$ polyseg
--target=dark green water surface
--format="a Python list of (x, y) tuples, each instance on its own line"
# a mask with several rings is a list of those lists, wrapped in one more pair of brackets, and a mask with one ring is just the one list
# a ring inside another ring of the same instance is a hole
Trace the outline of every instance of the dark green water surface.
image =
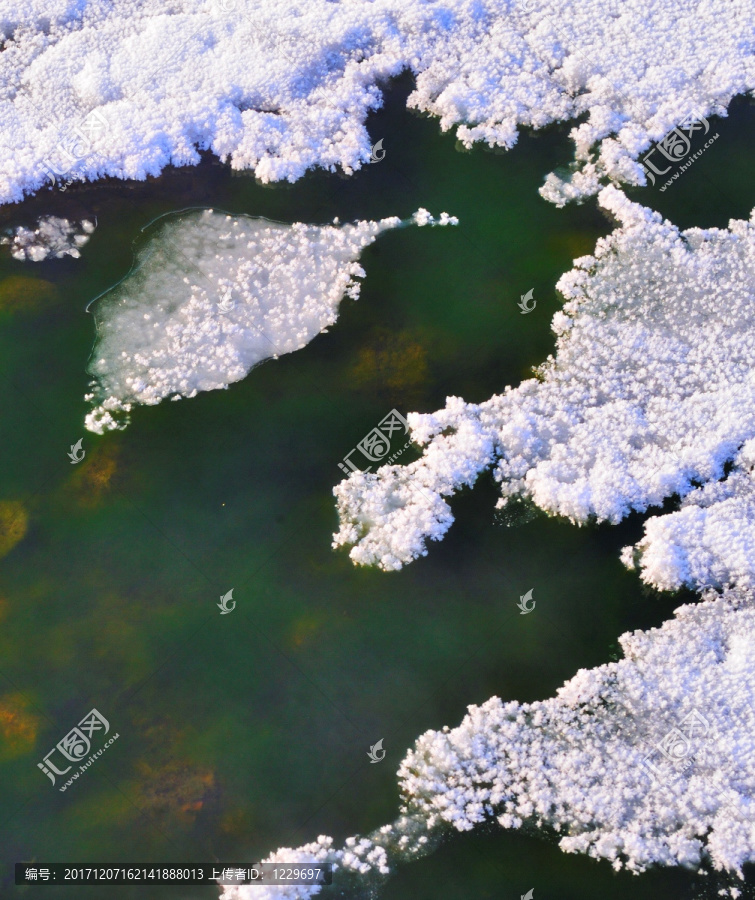
[[(360, 569), (329, 545), (337, 523), (331, 490), (341, 477), (337, 462), (391, 409), (433, 411), (452, 393), (477, 402), (524, 378), (554, 347), (549, 322), (559, 303), (554, 282), (611, 227), (592, 203), (557, 210), (536, 194), (545, 174), (572, 158), (566, 128), (525, 136), (509, 154), (458, 151), (453, 136), (402, 108), (409, 85), (399, 81), (369, 125), (374, 140), (383, 137), (387, 157), (350, 178), (319, 172), (291, 185), (263, 187), (211, 160), (143, 184), (104, 183), (50, 192), (0, 211), (0, 227), (31, 222), (44, 213), (98, 218), (98, 228), (80, 259), (30, 264), (0, 259), (0, 420), (2, 427), (1, 501), (20, 501), (29, 516), (26, 535), (0, 564), (0, 831), (2, 895), (55, 898), (215, 898), (214, 888), (14, 888), (13, 861), (138, 862), (252, 861), (283, 844), (295, 846), (324, 833), (342, 839), (392, 821), (399, 809), (395, 769), (419, 733), (460, 722), (468, 705), (495, 696), (526, 701), (548, 697), (578, 670), (615, 659), (617, 635), (661, 623), (683, 599), (650, 594), (618, 562), (619, 549), (642, 533), (639, 516), (618, 527), (580, 528), (541, 516), (509, 528), (494, 516), (495, 487), (488, 476), (452, 502), (457, 520), (446, 540), (399, 574)], [(155, 216), (188, 206), (208, 206), (287, 222), (408, 216), (421, 206), (459, 216), (459, 228), (411, 228), (384, 234), (361, 258), (367, 274), (359, 302), (345, 301), (337, 325), (300, 352), (266, 363), (228, 390), (136, 411), (128, 430), (98, 438), (83, 431), (85, 368), (94, 335), (86, 304), (129, 271), (136, 235)], [(609, 864), (566, 855), (547, 840), (492, 829), (454, 839), (386, 884), (384, 900), (468, 900), (519, 897), (532, 887), (536, 898), (689, 898), (695, 891), (692, 876), (678, 871), (615, 875)], [(713, 153), (663, 195), (646, 190), (631, 193), (685, 225), (725, 225), (730, 215), (747, 216), (755, 198), (744, 151), (752, 125), (751, 108), (742, 105)], [(66, 793), (55, 790), (36, 764), (93, 706), (105, 715), (120, 738)], [(533, 615), (519, 616), (516, 602), (531, 587), (538, 605)], [(381, 737), (388, 755), (380, 765), (368, 764), (367, 749)], [(74, 467), (65, 454), (82, 435), (87, 457)], [(537, 310), (521, 316), (516, 301), (533, 287)], [(232, 587), (237, 607), (222, 617), (215, 604)], [(722, 182), (701, 200), (703, 176)]]

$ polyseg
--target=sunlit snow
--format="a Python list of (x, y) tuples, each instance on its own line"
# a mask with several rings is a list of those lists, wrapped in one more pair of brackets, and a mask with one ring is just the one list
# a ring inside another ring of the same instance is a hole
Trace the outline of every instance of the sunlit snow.
[(9, 245), (11, 256), (17, 260), (39, 262), (49, 258), (61, 258), (65, 256), (80, 257), (80, 248), (86, 244), (95, 228), (95, 224), (87, 219), (79, 223), (72, 222), (67, 219), (53, 216), (40, 218), (35, 229), (19, 226), (8, 235), (0, 238), (0, 244)]
[(596, 192), (603, 180), (645, 181), (638, 157), (671, 129), (692, 117), (724, 113), (732, 97), (755, 88), (755, 57), (752, 52), (753, 0), (681, 0), (650, 3), (628, 0), (609, 6), (602, 0), (435, 0), (371, 0), (254, 2), (250, 0), (137, 0), (133, 2), (42, 0), (0, 0), (0, 134), (0, 202), (22, 199), (23, 194), (64, 179), (137, 178), (158, 174), (166, 165), (197, 164), (201, 150), (210, 150), (237, 169), (251, 169), (261, 181), (294, 180), (314, 165), (351, 172), (369, 161), (371, 142), (365, 126), (368, 113), (382, 103), (382, 83), (406, 69), (417, 77), (408, 104), (439, 118), (441, 129), (455, 128), (461, 141), (512, 147), (521, 126), (538, 127), (586, 116), (573, 130), (578, 170), (568, 185), (550, 178), (544, 193), (554, 201)]
[[(330, 862), (340, 869), (341, 884), (355, 876), (373, 886), (403, 863), (430, 852), (444, 830), (467, 831), (486, 822), (514, 830), (525, 825), (556, 832), (561, 849), (611, 861), (614, 867), (640, 872), (653, 864), (722, 870), (742, 877), (743, 864), (755, 858), (755, 675), (752, 648), (755, 637), (755, 609), (748, 598), (731, 591), (722, 597), (712, 593), (700, 603), (681, 607), (661, 628), (628, 633), (619, 638), (625, 659), (576, 673), (552, 698), (527, 704), (493, 698), (470, 709), (459, 727), (425, 732), (398, 768), (403, 812), (396, 821), (365, 837), (349, 838), (341, 849), (326, 835), (300, 848), (280, 848), (270, 861)], [(319, 887), (224, 887), (222, 900), (266, 900), (314, 897)]]

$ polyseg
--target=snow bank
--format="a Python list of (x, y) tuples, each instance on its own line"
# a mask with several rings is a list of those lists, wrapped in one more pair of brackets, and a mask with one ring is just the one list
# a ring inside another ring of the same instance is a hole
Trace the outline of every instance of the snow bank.
[[(493, 465), (503, 494), (499, 507), (515, 496), (526, 498), (548, 512), (582, 523), (592, 518), (616, 523), (631, 510), (644, 510), (675, 494), (684, 497), (700, 485), (718, 481), (745, 442), (755, 438), (755, 220), (731, 222), (728, 230), (679, 229), (609, 186), (600, 193), (600, 204), (618, 218), (621, 226), (597, 244), (594, 256), (582, 257), (557, 285), (567, 302), (552, 320), (558, 348), (533, 378), (478, 406), (450, 397), (444, 410), (430, 415), (408, 415), (412, 439), (425, 450), (422, 458), (406, 466), (386, 466), (371, 474), (355, 473), (335, 488), (341, 524), (334, 545), (352, 544), (353, 561), (393, 570), (426, 552), (426, 539), (440, 539), (453, 521), (446, 499), (461, 486), (473, 483), (480, 470)], [(726, 485), (692, 494), (689, 506), (676, 515), (672, 532), (662, 516), (649, 526), (643, 553), (663, 530), (667, 548), (654, 556), (647, 578), (663, 586), (688, 580), (689, 567), (671, 545), (688, 537), (697, 586), (728, 582), (714, 556), (740, 526), (742, 536), (728, 546), (729, 569), (752, 573), (755, 557), (748, 549), (753, 529), (749, 476), (738, 468)], [(707, 520), (707, 557), (697, 550), (695, 532)]]
[(0, 238), (0, 244), (10, 245), (11, 256), (18, 260), (42, 261), (50, 257), (61, 258), (66, 255), (76, 258), (80, 257), (80, 248), (86, 244), (95, 228), (95, 224), (87, 220), (77, 224), (66, 219), (53, 216), (40, 218), (34, 230), (20, 226), (10, 233), (10, 236)]
[(374, 0), (253, 2), (249, 0), (135, 0), (127, 4), (96, 0), (32, 0), (23, 4), (0, 0), (0, 202), (17, 201), (26, 193), (61, 179), (141, 178), (158, 173), (167, 165), (197, 164), (200, 150), (209, 149), (237, 169), (251, 169), (261, 181), (295, 180), (313, 165), (352, 172), (370, 159), (370, 140), (364, 126), (367, 114), (381, 104), (380, 83), (406, 69), (414, 73), (417, 83), (408, 105), (439, 117), (442, 129), (456, 128), (461, 142), (512, 147), (520, 126), (540, 127), (586, 114), (586, 120), (572, 131), (579, 169), (567, 185), (551, 177), (544, 193), (557, 202), (596, 191), (602, 178), (644, 182), (637, 157), (689, 116), (723, 114), (732, 97), (755, 87), (755, 58), (752, 51), (753, 0), (656, 0), (650, 4), (632, 0), (608, 7), (603, 0), (539, 0), (534, 4), (509, 0)]
[[(741, 875), (743, 863), (755, 860), (755, 696), (755, 610), (750, 597), (730, 591), (722, 597), (711, 593), (700, 603), (682, 607), (661, 628), (624, 634), (620, 639), (625, 659), (590, 670), (580, 670), (553, 698), (532, 703), (504, 702), (496, 697), (473, 707), (458, 728), (424, 733), (399, 768), (403, 805), (400, 819), (364, 838), (351, 838), (337, 851), (326, 836), (297, 850), (286, 848), (270, 859), (332, 862), (371, 886), (404, 863), (433, 849), (444, 830), (466, 831), (496, 819), (504, 828), (532, 827), (557, 833), (561, 849), (610, 860), (615, 868), (641, 872), (652, 864), (711, 868)], [(266, 900), (312, 897), (320, 888), (263, 888), (225, 887), (222, 900)]]
[(86, 428), (95, 432), (126, 428), (133, 404), (155, 405), (166, 398), (194, 397), (198, 392), (222, 388), (243, 378), (259, 361), (298, 350), (334, 322), (344, 294), (356, 299), (360, 287), (354, 279), (365, 275), (357, 260), (361, 251), (385, 230), (405, 224), (436, 225), (456, 224), (459, 220), (444, 213), (436, 220), (422, 208), (406, 224), (396, 217), (370, 222), (319, 227), (300, 223), (286, 225), (249, 217), (234, 217), (209, 210), (187, 212), (162, 221), (157, 232), (140, 251), (134, 268), (124, 280), (93, 304), (98, 334), (88, 369), (94, 379), (87, 397), (95, 406), (86, 418)]

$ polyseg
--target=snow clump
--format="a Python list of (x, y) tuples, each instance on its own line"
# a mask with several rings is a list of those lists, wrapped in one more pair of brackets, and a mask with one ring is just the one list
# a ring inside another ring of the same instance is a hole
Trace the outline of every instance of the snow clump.
[(126, 5), (102, 1), (0, 0), (0, 202), (12, 202), (57, 180), (93, 180), (105, 177), (146, 179), (168, 166), (196, 165), (205, 149), (264, 182), (297, 179), (314, 166), (351, 173), (369, 161), (372, 141), (365, 126), (368, 114), (382, 104), (382, 84), (406, 70), (417, 80), (407, 105), (438, 117), (443, 131), (455, 128), (460, 142), (512, 148), (520, 127), (542, 128), (552, 122), (584, 119), (571, 132), (575, 147), (575, 171), (570, 179), (548, 178), (543, 194), (557, 203), (595, 193), (605, 181), (645, 183), (646, 174), (638, 159), (675, 127), (700, 116), (724, 115), (732, 97), (755, 89), (755, 59), (750, 38), (755, 0), (660, 0), (606, 4), (604, 0), (539, 0), (536, 4), (507, 0), (382, 0), (253, 2), (249, 0), (133, 0)]
[(17, 227), (10, 236), (0, 237), (0, 244), (10, 245), (11, 256), (17, 260), (38, 262), (50, 258), (61, 258), (65, 256), (80, 258), (80, 248), (86, 244), (95, 229), (95, 223), (83, 219), (78, 225), (65, 218), (49, 216), (40, 218), (34, 230), (21, 226)]

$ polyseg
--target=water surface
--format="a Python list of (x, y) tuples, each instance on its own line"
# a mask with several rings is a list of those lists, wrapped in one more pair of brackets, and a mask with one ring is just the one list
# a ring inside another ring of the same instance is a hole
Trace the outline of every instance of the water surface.
[[(28, 518), (25, 537), (4, 558), (0, 578), (0, 697), (3, 887), (11, 897), (13, 860), (96, 862), (201, 862), (257, 858), (282, 844), (294, 846), (325, 832), (339, 840), (393, 820), (399, 807), (395, 771), (407, 748), (424, 729), (458, 724), (469, 704), (497, 696), (525, 701), (548, 697), (576, 671), (615, 659), (617, 635), (661, 623), (684, 598), (650, 593), (618, 563), (618, 550), (641, 535), (640, 516), (617, 527), (580, 528), (540, 515), (509, 528), (494, 513), (496, 490), (489, 475), (452, 501), (457, 520), (446, 540), (400, 574), (358, 569), (329, 546), (336, 522), (332, 492), (341, 458), (392, 409), (433, 411), (452, 393), (476, 402), (525, 377), (554, 348), (548, 322), (559, 304), (554, 282), (611, 227), (593, 203), (556, 210), (536, 194), (546, 173), (572, 158), (566, 128), (524, 135), (512, 153), (460, 152), (453, 136), (402, 108), (409, 84), (399, 81), (369, 127), (374, 140), (383, 137), (386, 157), (350, 178), (318, 172), (293, 185), (263, 187), (211, 160), (142, 184), (105, 183), (49, 192), (1, 212), (0, 225), (26, 223), (45, 213), (98, 218), (98, 228), (80, 259), (21, 264), (4, 255), (0, 263), (0, 420), (4, 424), (0, 501), (20, 501)], [(192, 205), (290, 222), (407, 216), (420, 206), (460, 217), (458, 229), (405, 229), (383, 235), (362, 257), (367, 275), (359, 302), (344, 301), (338, 324), (298, 353), (264, 364), (230, 389), (135, 411), (127, 431), (98, 437), (84, 432), (86, 365), (94, 335), (86, 303), (127, 274), (139, 230), (156, 216)], [(402, 870), (382, 892), (386, 900), (444, 900), (517, 897), (534, 887), (536, 898), (690, 898), (698, 888), (688, 873), (615, 874), (608, 864), (562, 854), (553, 841), (492, 828), (453, 839), (434, 855)], [(730, 215), (746, 216), (755, 199), (743, 147), (752, 125), (751, 108), (741, 104), (713, 153), (664, 194), (632, 193), (684, 225), (725, 225)], [(56, 792), (35, 764), (93, 706), (106, 715), (120, 740), (65, 793)], [(215, 889), (120, 888), (120, 898), (215, 897)], [(702, 202), (698, 193), (709, 164), (724, 186)], [(32, 888), (25, 895), (78, 899), (82, 889)], [(537, 602), (535, 613), (521, 617), (515, 603), (531, 587)], [(87, 457), (74, 467), (65, 454), (82, 435)], [(237, 607), (221, 617), (215, 603), (232, 587)], [(371, 766), (365, 752), (381, 737), (388, 755)], [(535, 312), (521, 316), (516, 301), (534, 287)], [(86, 898), (112, 897), (114, 889), (86, 888)]]

